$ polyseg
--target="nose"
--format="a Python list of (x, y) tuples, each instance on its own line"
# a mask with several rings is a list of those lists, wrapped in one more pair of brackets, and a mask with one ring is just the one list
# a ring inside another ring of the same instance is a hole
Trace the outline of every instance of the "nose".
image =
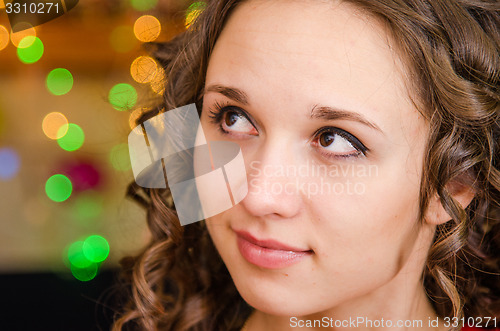
[(290, 175), (297, 166), (296, 162), (290, 150), (280, 144), (276, 144), (263, 147), (250, 158), (247, 162), (248, 194), (240, 203), (247, 211), (250, 214), (257, 217), (268, 217), (291, 218), (297, 215), (303, 207), (303, 198), (299, 190), (298, 178)]

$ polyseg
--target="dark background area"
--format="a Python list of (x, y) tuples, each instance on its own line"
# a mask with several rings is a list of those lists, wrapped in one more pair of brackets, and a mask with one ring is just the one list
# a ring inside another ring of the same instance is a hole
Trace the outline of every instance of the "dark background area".
[(117, 299), (115, 295), (118, 290), (116, 281), (118, 270), (107, 270), (99, 273), (97, 277), (88, 282), (80, 282), (70, 275), (60, 275), (53, 273), (9, 274), (0, 275), (1, 311), (0, 316), (0, 330), (16, 331), (47, 330), (81, 331), (110, 330), (113, 316), (113, 310), (116, 306)]

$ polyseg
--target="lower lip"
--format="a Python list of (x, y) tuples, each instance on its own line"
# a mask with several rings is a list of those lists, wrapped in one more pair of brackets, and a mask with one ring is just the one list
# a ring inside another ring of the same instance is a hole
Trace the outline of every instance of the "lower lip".
[(277, 269), (286, 267), (297, 263), (313, 253), (309, 251), (298, 252), (265, 248), (254, 244), (238, 236), (237, 239), (238, 248), (242, 256), (249, 262), (260, 267), (270, 269)]

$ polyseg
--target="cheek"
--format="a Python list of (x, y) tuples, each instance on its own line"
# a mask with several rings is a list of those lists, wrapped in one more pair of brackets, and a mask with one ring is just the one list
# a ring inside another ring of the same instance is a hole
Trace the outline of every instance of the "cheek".
[(356, 180), (364, 185), (364, 194), (340, 195), (333, 197), (319, 197), (312, 202), (315, 215), (317, 229), (315, 232), (317, 245), (316, 250), (328, 269), (338, 269), (341, 265), (344, 270), (355, 272), (368, 268), (389, 270), (395, 273), (400, 267), (401, 261), (407, 257), (418, 234), (415, 227), (418, 222), (418, 199), (419, 189), (416, 178), (402, 170), (397, 171), (392, 167), (380, 167), (376, 176)]

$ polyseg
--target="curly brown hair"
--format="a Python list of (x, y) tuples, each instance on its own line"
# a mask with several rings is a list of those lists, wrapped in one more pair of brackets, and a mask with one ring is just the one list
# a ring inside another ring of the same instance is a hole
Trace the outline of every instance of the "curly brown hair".
[[(431, 198), (437, 195), (452, 220), (438, 226), (422, 277), (425, 288), (437, 313), (442, 317), (500, 317), (500, 38), (500, 4), (494, 0), (343, 0), (380, 21), (387, 27), (406, 66), (408, 86), (413, 102), (430, 127), (420, 192), (420, 216), (422, 220)], [(147, 222), (152, 235), (151, 241), (138, 256), (124, 258), (122, 262), (126, 301), (113, 326), (114, 331), (126, 329), (159, 330), (239, 330), (252, 310), (239, 295), (226, 268), (213, 244), (203, 221), (181, 227), (169, 189), (147, 189), (131, 183), (127, 195), (147, 209)], [(169, 42), (149, 44), (151, 51), (165, 70), (167, 79), (163, 105), (145, 113), (138, 121), (138, 125), (156, 115), (163, 109), (171, 109), (194, 102), (201, 110), (202, 94), (209, 57), (229, 15), (243, 0), (208, 0), (203, 11), (189, 28)], [(475, 190), (474, 200), (464, 209), (452, 196), (452, 185), (465, 185)]]

